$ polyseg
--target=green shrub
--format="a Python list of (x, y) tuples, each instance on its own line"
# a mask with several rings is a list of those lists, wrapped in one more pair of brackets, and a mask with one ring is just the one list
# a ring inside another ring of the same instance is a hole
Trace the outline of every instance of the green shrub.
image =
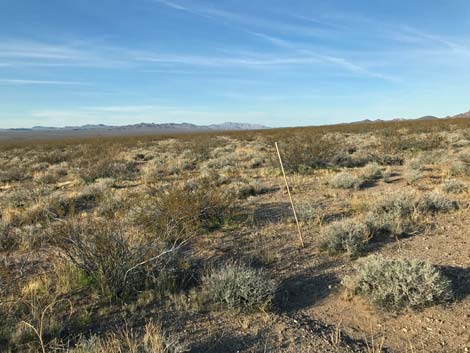
[(342, 189), (358, 189), (362, 185), (363, 181), (362, 179), (351, 174), (347, 172), (344, 172), (337, 174), (330, 179), (328, 184), (335, 188)]
[(322, 241), (320, 246), (323, 250), (333, 254), (344, 252), (348, 254), (351, 257), (358, 256), (363, 249), (368, 239), (368, 229), (364, 224), (354, 220), (347, 219), (335, 222), (326, 227), (322, 231)]
[(239, 309), (250, 310), (258, 308), (264, 308), (269, 305), (274, 296), (275, 288), (275, 282), (267, 278), (267, 274), (262, 270), (251, 268), (237, 262), (229, 262), (219, 267), (214, 269), (207, 275), (203, 277), (203, 287), (208, 296), (212, 301), (229, 309)]
[(391, 310), (396, 310), (407, 307), (412, 308), (418, 308), (441, 302), (450, 299), (452, 292), (450, 282), (441, 274), (439, 270), (427, 262), (416, 260), (405, 260), (397, 259), (391, 260), (385, 259), (379, 256), (369, 256), (356, 264), (356, 274), (351, 277), (346, 277), (343, 283), (356, 294), (363, 295), (369, 298), (372, 302), (381, 307)]

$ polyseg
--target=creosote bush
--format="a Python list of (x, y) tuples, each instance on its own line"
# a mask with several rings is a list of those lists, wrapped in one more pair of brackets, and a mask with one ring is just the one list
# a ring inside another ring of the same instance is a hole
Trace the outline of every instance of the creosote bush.
[(91, 159), (86, 161), (85, 165), (78, 168), (78, 174), (86, 183), (91, 183), (98, 179), (106, 178), (127, 179), (135, 177), (138, 171), (135, 162), (117, 160), (110, 156), (103, 156), (99, 159)]
[[(308, 172), (313, 169), (324, 168), (330, 165), (339, 152), (342, 145), (337, 141), (332, 138), (326, 138), (325, 136), (314, 134), (299, 133), (299, 134), (290, 139), (289, 143), (280, 143), (279, 145), (284, 165), (287, 171), (302, 173)], [(277, 167), (278, 162), (276, 158), (274, 163)]]
[(451, 298), (452, 294), (451, 285), (448, 279), (443, 276), (437, 268), (426, 262), (418, 260), (386, 259), (379, 256), (371, 256), (360, 260), (356, 266), (356, 274), (345, 278), (343, 284), (355, 294), (366, 296), (372, 302), (380, 307), (390, 310), (398, 310), (404, 308), (419, 308), (442, 302)]
[(57, 246), (62, 252), (75, 266), (86, 274), (99, 288), (102, 294), (114, 298), (125, 298), (133, 295), (135, 291), (155, 284), (162, 270), (172, 262), (177, 252), (177, 248), (170, 248), (159, 236), (144, 234), (117, 222), (98, 220), (81, 219), (68, 221), (55, 227), (54, 236)]
[(246, 310), (250, 310), (267, 307), (270, 303), (274, 295), (276, 285), (274, 281), (269, 279), (263, 270), (251, 268), (238, 262), (233, 261), (224, 264), (219, 267), (214, 269), (204, 277), (202, 282), (204, 290), (212, 301), (229, 309)]
[(368, 230), (365, 224), (362, 223), (355, 220), (347, 219), (335, 222), (329, 225), (322, 230), (322, 237), (321, 248), (331, 254), (345, 252), (351, 257), (358, 256), (363, 249), (368, 239)]
[(147, 231), (160, 237), (164, 237), (169, 243), (183, 239), (187, 239), (204, 230), (211, 230), (220, 226), (229, 219), (233, 200), (212, 184), (201, 183), (189, 183), (182, 186), (175, 186), (154, 196), (149, 197), (131, 208), (130, 215), (132, 223), (143, 228)]

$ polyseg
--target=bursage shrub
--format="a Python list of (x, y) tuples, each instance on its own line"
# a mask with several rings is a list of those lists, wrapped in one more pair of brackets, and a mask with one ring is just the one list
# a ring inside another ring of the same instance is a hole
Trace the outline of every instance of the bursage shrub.
[(349, 276), (344, 279), (343, 284), (355, 294), (366, 296), (372, 302), (380, 307), (391, 310), (396, 310), (404, 308), (418, 308), (427, 306), (445, 301), (451, 298), (452, 294), (451, 284), (449, 280), (445, 278), (437, 268), (427, 262), (419, 260), (387, 259), (380, 256), (370, 256), (359, 261), (355, 267), (356, 272), (353, 276)]

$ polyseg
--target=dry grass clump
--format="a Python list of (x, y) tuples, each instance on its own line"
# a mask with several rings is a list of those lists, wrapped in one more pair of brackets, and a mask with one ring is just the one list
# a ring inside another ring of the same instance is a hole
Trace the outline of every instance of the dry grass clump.
[(466, 184), (458, 180), (454, 179), (449, 179), (444, 182), (441, 186), (442, 190), (447, 193), (452, 193), (456, 194), (465, 192), (468, 188)]
[(210, 273), (203, 277), (203, 289), (212, 301), (228, 309), (249, 310), (266, 308), (270, 303), (273, 298), (276, 286), (276, 283), (268, 278), (266, 273), (262, 270), (251, 268), (239, 262), (232, 261), (213, 269)]
[(341, 172), (341, 173), (334, 175), (328, 182), (332, 187), (340, 189), (359, 189), (364, 181), (364, 180), (347, 172)]
[(35, 201), (23, 211), (16, 221), (17, 225), (30, 225), (41, 224), (46, 225), (53, 221), (79, 214), (83, 212), (88, 211), (97, 206), (104, 190), (98, 186), (89, 186), (77, 192), (66, 194), (59, 191), (40, 198)]
[(322, 229), (322, 241), (320, 247), (325, 251), (331, 254), (343, 253), (344, 251), (349, 257), (354, 257), (360, 254), (368, 240), (369, 234), (366, 225), (356, 220), (347, 219), (335, 222)]
[(353, 293), (366, 296), (372, 302), (380, 307), (391, 310), (398, 310), (404, 308), (418, 308), (427, 306), (441, 302), (450, 299), (452, 295), (452, 291), (450, 281), (445, 278), (436, 267), (426, 262), (418, 260), (386, 259), (379, 256), (370, 256), (358, 262), (355, 268), (356, 274), (346, 278), (343, 282)]
[(179, 337), (169, 335), (158, 325), (151, 322), (146, 324), (144, 333), (140, 336), (129, 330), (125, 330), (117, 334), (111, 333), (102, 338), (96, 336), (92, 336), (88, 338), (81, 338), (75, 346), (66, 350), (67, 353), (183, 353), (189, 351), (188, 346), (179, 339)]

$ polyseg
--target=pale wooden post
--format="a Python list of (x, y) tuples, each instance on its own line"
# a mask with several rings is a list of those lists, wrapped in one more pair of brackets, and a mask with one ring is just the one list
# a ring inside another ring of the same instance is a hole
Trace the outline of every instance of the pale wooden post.
[(301, 244), (301, 247), (304, 247), (304, 242), (302, 233), (300, 225), (298, 219), (296, 210), (294, 205), (293, 200), (288, 182), (283, 165), (283, 164), (282, 160), (277, 141), (276, 143), (275, 141), (275, 145), (279, 160), (282, 172), (285, 182), (289, 198), (293, 212), (294, 216), (297, 226), (299, 239)]

